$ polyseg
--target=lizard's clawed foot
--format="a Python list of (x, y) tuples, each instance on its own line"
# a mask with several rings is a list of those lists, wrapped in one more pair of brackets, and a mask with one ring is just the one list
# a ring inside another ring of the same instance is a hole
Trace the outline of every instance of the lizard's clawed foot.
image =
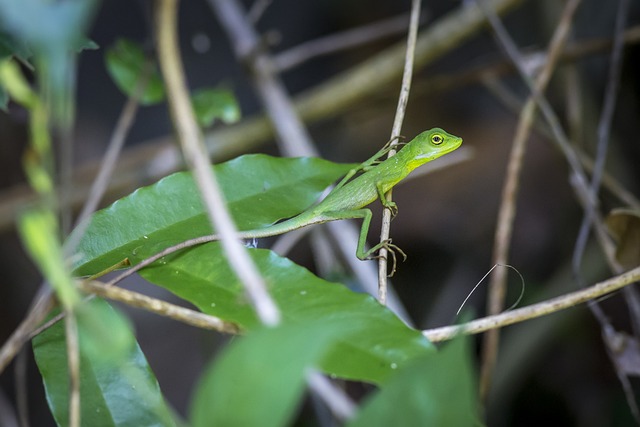
[(393, 148), (396, 148), (393, 144), (393, 142), (397, 140), (397, 145), (403, 145), (405, 144), (404, 139), (405, 141), (405, 137), (401, 135), (397, 135), (397, 136), (392, 137), (383, 147), (380, 152), (381, 156), (387, 153)]
[[(398, 205), (396, 205), (396, 202), (387, 202), (387, 203), (384, 207), (390, 210), (391, 212), (391, 219), (395, 218), (396, 215), (398, 215)], [(390, 239), (389, 242), (391, 241)]]
[[(386, 277), (391, 277), (396, 273), (397, 259), (396, 252), (400, 253), (403, 258), (403, 262), (406, 262), (407, 256), (402, 249), (401, 249), (396, 245), (391, 243), (391, 238), (382, 243), (384, 243), (383, 247), (387, 248), (388, 253), (391, 254), (393, 260), (391, 272)], [(396, 211), (397, 214), (397, 208)]]
[(385, 150), (391, 146), (393, 142), (397, 140), (399, 142), (401, 142), (405, 137), (401, 135), (397, 135), (393, 137), (388, 141), (387, 141), (383, 147), (383, 150)]
[[(398, 247), (397, 245), (393, 244), (391, 239), (387, 239), (379, 244), (379, 248), (385, 248), (390, 255), (391, 253), (392, 263), (392, 267), (391, 272), (386, 276), (391, 277), (395, 274), (397, 265), (397, 257), (396, 252), (403, 256), (403, 262), (406, 261), (407, 257), (403, 250)], [(367, 259), (379, 259), (384, 257), (378, 254), (367, 257)]]

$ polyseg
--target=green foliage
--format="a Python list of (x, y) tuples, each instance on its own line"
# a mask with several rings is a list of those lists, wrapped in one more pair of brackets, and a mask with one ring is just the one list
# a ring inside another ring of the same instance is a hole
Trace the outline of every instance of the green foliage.
[(139, 95), (139, 100), (142, 105), (151, 105), (161, 102), (165, 97), (165, 91), (163, 82), (158, 70), (154, 63), (146, 56), (142, 48), (137, 44), (132, 41), (124, 39), (119, 39), (112, 47), (108, 49), (105, 55), (105, 64), (107, 70), (119, 89), (129, 97), (133, 96), (143, 80), (145, 85)]
[[(253, 259), (269, 287), (270, 292), (282, 312), (285, 322), (298, 323), (310, 323), (326, 321), (341, 323), (344, 329), (340, 340), (330, 349), (320, 365), (324, 371), (341, 377), (377, 383), (383, 382), (400, 366), (414, 357), (428, 353), (432, 348), (419, 332), (410, 329), (393, 314), (368, 295), (350, 291), (346, 287), (323, 280), (285, 258), (265, 249), (250, 250)], [(160, 260), (154, 265), (141, 271), (141, 275), (146, 279), (169, 290), (195, 305), (202, 311), (236, 323), (246, 329), (259, 328), (259, 323), (252, 309), (246, 300), (242, 286), (228, 265), (218, 243), (210, 243)]]
[(79, 41), (76, 46), (76, 52), (79, 53), (86, 50), (98, 50), (100, 47), (97, 43), (90, 39), (82, 37)]
[[(22, 63), (31, 68), (33, 68), (29, 61), (32, 54), (31, 51), (25, 43), (21, 41), (13, 39), (10, 35), (0, 29), (0, 62), (15, 57)], [(8, 112), (9, 95), (4, 86), (0, 84), (0, 110)]]
[(74, 112), (72, 96), (74, 81), (70, 78), (75, 72), (75, 56), (71, 54), (86, 44), (85, 33), (97, 4), (96, 0), (77, 1), (65, 0), (52, 2), (45, 0), (0, 0), (0, 25), (10, 36), (13, 42), (10, 48), (13, 54), (24, 56), (27, 50), (18, 50), (19, 45), (27, 46), (33, 53), (41, 89), (45, 92), (43, 97), (50, 106), (49, 111), (56, 124), (64, 128), (70, 126)]
[[(341, 285), (325, 281), (287, 259), (263, 248), (249, 250), (281, 312), (284, 320), (280, 327), (264, 330), (247, 300), (242, 286), (234, 274), (218, 241), (170, 254), (139, 272), (146, 279), (173, 292), (205, 313), (236, 323), (248, 334), (228, 347), (202, 378), (192, 404), (193, 425), (282, 425), (290, 422), (303, 395), (306, 372), (313, 367), (336, 377), (379, 384), (381, 390), (354, 421), (354, 425), (410, 425), (411, 420), (422, 420), (424, 425), (468, 425), (476, 419), (469, 361), (461, 343), (449, 347), (441, 354), (434, 354), (434, 349), (419, 332), (411, 329), (369, 295), (355, 293)], [(195, 184), (189, 173), (178, 173), (139, 190), (94, 214), (78, 247), (76, 274), (94, 274), (128, 257), (133, 265), (175, 243), (213, 231), (203, 210)], [(160, 425), (172, 425), (158, 389), (139, 349), (120, 318), (106, 319), (103, 312), (84, 316), (80, 310), (78, 317), (81, 328), (83, 402), (99, 408), (103, 416), (82, 412), (93, 425), (145, 425), (153, 420)], [(304, 210), (317, 199), (324, 188), (354, 166), (307, 158), (286, 159), (260, 155), (247, 155), (214, 167), (234, 217), (241, 229), (261, 228)], [(62, 331), (56, 329), (56, 347), (47, 347), (47, 334), (39, 338), (35, 347), (52, 410), (61, 426), (66, 419), (68, 389)], [(108, 329), (99, 331), (97, 325), (109, 325)], [(119, 400), (121, 395), (128, 396), (126, 403)]]
[[(174, 426), (175, 424), (165, 403), (157, 382), (124, 318), (101, 300), (95, 299), (78, 312), (78, 325), (80, 338), (81, 412), (82, 425), (96, 427), (121, 426)], [(43, 378), (49, 404), (55, 419), (59, 426), (67, 426), (69, 401), (68, 369), (65, 343), (64, 324), (59, 322), (34, 338), (33, 347), (36, 360)], [(95, 328), (86, 329), (86, 318), (83, 311), (91, 314), (91, 322), (97, 321), (103, 325), (99, 335), (95, 335)]]
[[(429, 350), (430, 346), (419, 333), (408, 328), (390, 312), (369, 296), (352, 292), (342, 286), (324, 281), (303, 268), (267, 250), (252, 250), (251, 254), (267, 283), (286, 320), (298, 323), (325, 320), (339, 320), (346, 328), (347, 335), (330, 351), (322, 362), (322, 368), (335, 375), (372, 382), (382, 382), (399, 366), (408, 360)], [(199, 201), (198, 193), (190, 174), (178, 173), (122, 199), (110, 207), (95, 214), (79, 246), (80, 259), (76, 270), (84, 275), (96, 273), (125, 258), (135, 264), (169, 246), (192, 237), (212, 233), (211, 227)], [(326, 186), (352, 167), (310, 158), (287, 159), (251, 154), (217, 166), (216, 172), (238, 226), (243, 229), (264, 227), (281, 218), (294, 215), (309, 206)], [(202, 311), (236, 323), (248, 330), (260, 325), (244, 296), (244, 290), (230, 268), (218, 242), (213, 242), (170, 255), (141, 271), (141, 275), (151, 282), (166, 288), (195, 305)]]
[[(211, 226), (201, 203), (198, 190), (189, 172), (180, 172), (164, 178), (154, 185), (140, 189), (94, 215), (77, 249), (78, 256), (74, 268), (77, 275), (90, 275), (101, 271), (127, 258), (142, 259), (183, 240), (212, 233)], [(337, 164), (318, 159), (306, 158), (291, 159), (275, 158), (263, 155), (247, 155), (216, 166), (216, 175), (225, 194), (227, 203), (239, 229), (249, 229), (265, 227), (282, 218), (293, 216), (311, 205), (328, 185), (355, 165)]]
[(25, 172), (32, 188), (42, 196), (44, 204), (52, 204), (55, 196), (54, 187), (54, 161), (52, 151), (47, 107), (38, 94), (33, 91), (26, 79), (20, 71), (20, 67), (14, 60), (0, 61), (0, 82), (14, 101), (24, 106), (30, 113), (31, 120), (30, 125), (30, 144), (23, 158)]
[[(336, 377), (379, 384), (382, 390), (354, 423), (403, 422), (413, 419), (428, 420), (433, 425), (464, 425), (474, 418), (473, 403), (471, 373), (462, 351), (454, 348), (434, 357), (434, 347), (417, 331), (411, 329), (369, 295), (352, 292), (344, 286), (320, 279), (304, 268), (266, 249), (249, 250), (282, 314), (283, 323), (275, 329), (262, 328), (218, 241), (170, 254), (139, 272), (146, 280), (167, 289), (207, 313), (238, 324), (248, 335), (231, 345), (203, 376), (192, 405), (193, 425), (283, 425), (290, 421), (303, 394), (306, 372), (313, 367)], [(126, 258), (135, 264), (167, 247), (190, 238), (213, 232), (202, 206), (196, 185), (189, 173), (176, 173), (148, 187), (142, 188), (93, 215), (77, 248), (75, 274), (87, 275), (97, 273)], [(172, 425), (157, 385), (124, 321), (113, 312), (79, 305), (75, 312), (79, 321), (82, 356), (82, 387), (83, 417), (92, 425)], [(214, 167), (232, 214), (241, 229), (261, 228), (306, 209), (317, 199), (325, 187), (355, 166), (308, 158), (275, 158), (264, 155), (247, 155)], [(35, 349), (52, 410), (60, 425), (65, 425), (68, 397), (63, 331), (59, 325), (36, 340)], [(414, 399), (399, 399), (400, 390), (410, 390)], [(392, 415), (404, 404), (403, 415)], [(87, 407), (99, 408), (99, 413), (89, 413)]]
[(50, 210), (40, 209), (32, 209), (23, 213), (20, 218), (19, 229), (22, 241), (43, 274), (56, 291), (57, 295), (65, 307), (70, 308), (79, 302), (80, 297), (65, 266), (62, 248), (58, 238), (59, 232), (55, 216)]
[(349, 423), (349, 427), (378, 426), (468, 426), (479, 425), (476, 389), (471, 361), (471, 356), (468, 338), (458, 338), (436, 353), (416, 358), (389, 380), (385, 387), (366, 402), (356, 419)]
[(25, 42), (18, 39), (14, 39), (7, 33), (3, 31), (0, 31), (0, 60), (4, 60), (13, 56), (23, 63), (29, 65), (29, 59), (32, 55), (31, 50)]
[[(151, 105), (156, 104), (164, 100), (166, 95), (163, 80), (155, 63), (146, 54), (140, 45), (128, 39), (120, 39), (105, 53), (105, 66), (111, 77), (120, 90), (128, 96), (133, 96), (139, 85), (144, 81), (144, 87), (139, 95), (140, 104)], [(233, 92), (225, 88), (204, 88), (195, 91), (192, 97), (192, 101), (197, 120), (201, 127), (211, 126), (216, 120), (220, 120), (224, 123), (228, 124), (237, 122), (240, 118), (240, 108)]]
[(194, 427), (218, 426), (239, 427), (258, 426), (262, 427), (287, 425), (303, 395), (306, 373), (317, 364), (332, 338), (339, 335), (343, 325), (337, 322), (323, 322), (280, 326), (272, 329), (260, 329), (230, 344), (205, 373), (198, 388), (193, 404), (191, 417)]
[[(226, 347), (201, 378), (190, 409), (193, 426), (276, 426), (290, 424), (303, 397), (307, 375), (313, 368), (342, 379), (374, 383), (380, 387), (351, 425), (468, 425), (476, 421), (475, 399), (467, 349), (460, 340), (438, 354), (430, 343), (370, 296), (353, 292), (340, 284), (327, 282), (289, 260), (263, 248), (248, 250), (284, 318), (279, 326), (266, 329), (260, 324), (219, 243), (215, 242), (177, 252), (140, 271), (141, 277), (170, 291), (203, 312), (239, 325), (245, 334)], [(25, 210), (20, 217), (20, 231), (24, 245), (55, 292), (66, 314), (77, 319), (80, 357), (81, 425), (96, 426), (172, 426), (177, 425), (125, 317), (99, 298), (84, 302), (67, 267), (68, 259), (60, 241), (55, 161), (51, 147), (51, 124), (68, 131), (73, 124), (76, 52), (98, 47), (84, 36), (98, 3), (94, 0), (0, 0), (0, 109), (7, 109), (9, 96), (29, 110), (31, 143), (25, 157), (25, 173), (40, 198), (37, 209)], [(189, 173), (178, 173), (141, 189), (92, 216), (72, 258), (75, 276), (95, 274), (128, 258), (134, 264), (178, 242), (214, 232), (202, 206), (197, 187)], [(355, 166), (314, 159), (282, 159), (250, 154), (214, 167), (233, 217), (241, 230), (263, 228), (283, 218), (292, 217), (312, 205), (327, 186)], [(136, 94), (143, 105), (154, 104), (166, 99), (162, 78), (141, 47), (128, 40), (119, 40), (105, 55), (105, 66), (118, 87), (129, 96)], [(64, 323), (58, 322), (33, 339), (34, 351), (52, 413), (59, 426), (69, 424), (69, 376)], [(194, 109), (201, 127), (211, 126), (217, 120), (230, 124), (240, 119), (240, 108), (231, 90), (218, 87), (199, 90), (193, 96)], [(25, 68), (35, 72), (37, 91), (23, 74)]]
[(237, 122), (241, 118), (240, 108), (236, 99), (232, 91), (224, 88), (206, 88), (195, 91), (192, 97), (192, 101), (194, 109), (198, 122), (201, 127), (209, 127), (218, 119), (224, 123), (229, 124)]

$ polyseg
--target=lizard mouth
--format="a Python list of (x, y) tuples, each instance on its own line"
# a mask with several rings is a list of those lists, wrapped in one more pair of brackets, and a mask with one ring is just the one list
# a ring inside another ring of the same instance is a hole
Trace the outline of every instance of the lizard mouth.
[(429, 153), (421, 154), (415, 157), (417, 161), (417, 159), (424, 159), (433, 160), (444, 155), (449, 153), (455, 150), (459, 146), (452, 146), (451, 148), (435, 153)]

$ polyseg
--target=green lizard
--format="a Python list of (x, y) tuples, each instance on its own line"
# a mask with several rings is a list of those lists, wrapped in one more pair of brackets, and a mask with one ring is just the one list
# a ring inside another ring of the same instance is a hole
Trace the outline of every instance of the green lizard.
[[(381, 248), (385, 248), (393, 255), (395, 271), (395, 250), (406, 256), (398, 247), (392, 244), (390, 239), (377, 244), (368, 250), (364, 249), (372, 215), (371, 211), (365, 207), (379, 198), (384, 207), (390, 208), (394, 217), (397, 213), (397, 205), (385, 197), (386, 193), (416, 168), (456, 149), (461, 145), (462, 139), (439, 128), (434, 128), (418, 135), (393, 156), (383, 161), (379, 159), (392, 148), (391, 141), (373, 156), (348, 173), (322, 201), (296, 216), (265, 228), (238, 232), (236, 236), (242, 239), (259, 238), (278, 235), (314, 224), (318, 224), (336, 220), (349, 219), (363, 219), (357, 246), (356, 255), (361, 260), (376, 258), (373, 254)], [(137, 265), (136, 270), (145, 266), (164, 256), (183, 248), (221, 239), (219, 235), (213, 234), (190, 239), (163, 251)], [(364, 172), (353, 180), (349, 180), (360, 171)]]

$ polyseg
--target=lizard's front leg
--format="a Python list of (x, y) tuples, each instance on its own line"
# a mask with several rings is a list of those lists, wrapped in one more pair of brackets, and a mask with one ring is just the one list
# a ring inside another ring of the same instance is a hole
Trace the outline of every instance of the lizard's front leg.
[(384, 207), (390, 209), (392, 217), (396, 216), (398, 212), (397, 204), (394, 202), (387, 199), (384, 191), (380, 184), (381, 183), (376, 183), (376, 188), (378, 195), (379, 198), (381, 202)]

